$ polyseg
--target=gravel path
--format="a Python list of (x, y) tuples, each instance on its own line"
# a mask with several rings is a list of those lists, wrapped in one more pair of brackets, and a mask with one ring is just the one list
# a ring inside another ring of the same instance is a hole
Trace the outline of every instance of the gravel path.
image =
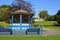
[(47, 32), (43, 32), (43, 34), (41, 35), (45, 36), (49, 35), (60, 34), (60, 30), (49, 29), (47, 28), (43, 28), (43, 30), (47, 30)]

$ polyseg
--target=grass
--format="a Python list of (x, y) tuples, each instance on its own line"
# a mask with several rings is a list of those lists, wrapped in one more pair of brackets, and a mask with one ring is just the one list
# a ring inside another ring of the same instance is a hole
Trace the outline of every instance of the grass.
[(9, 24), (3, 21), (0, 21), (0, 25), (4, 27), (8, 27), (9, 25)]
[(52, 35), (46, 36), (37, 36), (39, 35), (35, 36), (27, 36), (29, 35), (25, 36), (0, 36), (0, 40), (60, 40), (60, 34), (56, 35)]
[(55, 29), (56, 30), (60, 30), (60, 26), (53, 26), (58, 23), (55, 21), (36, 21), (35, 20), (34, 25), (41, 25), (46, 28)]
[(35, 21), (34, 24), (41, 25), (53, 25), (57, 23), (56, 21)]
[(52, 29), (59, 30), (60, 30), (60, 26), (43, 26), (43, 27)]

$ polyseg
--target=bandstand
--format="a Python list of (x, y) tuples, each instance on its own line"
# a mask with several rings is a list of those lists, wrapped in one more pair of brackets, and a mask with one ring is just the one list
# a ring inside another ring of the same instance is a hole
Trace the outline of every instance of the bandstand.
[(25, 30), (30, 28), (31, 26), (32, 18), (33, 14), (28, 12), (24, 10), (16, 10), (18, 11), (11, 12), (10, 19), (10, 28), (13, 30)]
[(26, 34), (26, 30), (30, 28), (31, 28), (32, 18), (33, 14), (28, 12), (24, 10), (16, 10), (18, 11), (11, 12), (10, 15), (10, 28), (12, 32), (12, 34), (22, 34), (24, 31), (24, 34)]

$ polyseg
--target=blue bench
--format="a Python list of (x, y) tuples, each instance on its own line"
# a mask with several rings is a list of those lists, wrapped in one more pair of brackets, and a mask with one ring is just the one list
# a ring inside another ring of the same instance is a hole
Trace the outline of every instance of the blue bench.
[(11, 29), (7, 28), (4, 28), (3, 26), (0, 26), (0, 35), (2, 32), (2, 34), (6, 33), (10, 33), (11, 36), (12, 34), (12, 33)]
[(38, 35), (40, 33), (40, 29), (34, 29), (30, 28), (32, 29), (27, 29), (26, 32), (26, 36), (28, 32), (37, 32)]

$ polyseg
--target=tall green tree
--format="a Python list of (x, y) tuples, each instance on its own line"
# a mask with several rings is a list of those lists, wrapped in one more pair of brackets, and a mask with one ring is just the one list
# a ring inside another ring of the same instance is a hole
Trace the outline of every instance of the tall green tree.
[[(4, 20), (4, 21), (8, 19), (6, 15), (8, 15), (10, 11), (9, 6), (7, 5), (1, 5), (0, 8), (0, 20)], [(5, 15), (5, 16), (4, 17), (4, 15)], [(5, 20), (5, 18), (6, 18), (6, 19)]]
[(45, 20), (50, 21), (55, 21), (54, 15), (51, 15)]
[(0, 9), (3, 8), (8, 8), (10, 6), (6, 5), (2, 5), (1, 4)]
[(55, 16), (55, 20), (59, 23), (57, 24), (60, 24), (60, 11), (59, 9)]
[(48, 16), (48, 11), (44, 10), (40, 11), (39, 12), (39, 17), (45, 19), (46, 20), (47, 19), (49, 15)]

